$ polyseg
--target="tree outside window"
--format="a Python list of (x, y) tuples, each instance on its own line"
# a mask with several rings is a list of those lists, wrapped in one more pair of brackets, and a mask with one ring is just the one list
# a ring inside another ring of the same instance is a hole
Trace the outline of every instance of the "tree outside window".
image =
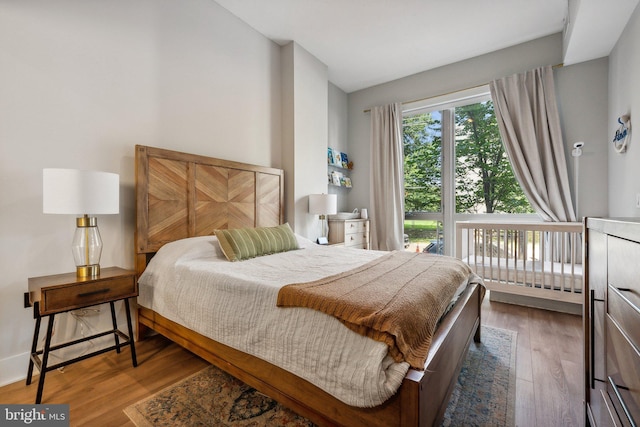
[[(516, 180), (501, 140), (492, 102), (488, 100), (467, 105), (455, 107), (448, 116), (453, 118), (453, 140), (442, 131), (444, 110), (405, 116), (403, 120), (405, 199), (406, 220), (405, 231), (413, 245), (410, 250), (428, 247), (442, 253), (442, 228), (443, 215), (426, 215), (437, 213), (442, 214), (450, 205), (455, 214), (517, 214), (534, 212)], [(447, 194), (443, 190), (443, 176), (451, 176), (454, 202), (447, 203)], [(455, 170), (448, 174), (443, 171), (448, 166), (443, 160), (443, 152), (453, 153)]]

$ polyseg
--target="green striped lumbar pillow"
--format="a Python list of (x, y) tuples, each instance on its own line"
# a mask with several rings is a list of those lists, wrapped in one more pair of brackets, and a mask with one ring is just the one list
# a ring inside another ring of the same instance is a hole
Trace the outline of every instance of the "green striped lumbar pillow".
[(273, 227), (246, 228), (222, 230), (216, 230), (215, 234), (220, 244), (221, 249), (229, 261), (237, 261), (291, 250), (298, 249), (298, 243), (296, 238), (288, 223)]

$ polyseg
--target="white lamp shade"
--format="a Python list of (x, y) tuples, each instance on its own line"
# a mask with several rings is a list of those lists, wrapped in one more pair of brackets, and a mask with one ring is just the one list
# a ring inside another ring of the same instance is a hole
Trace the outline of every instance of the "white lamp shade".
[(119, 175), (107, 172), (70, 169), (58, 169), (48, 168), (43, 170), (43, 213), (56, 214), (73, 214), (82, 215), (87, 214), (91, 215), (100, 214), (119, 214)]
[(337, 194), (310, 194), (309, 197), (309, 211), (311, 214), (328, 215), (337, 213)]

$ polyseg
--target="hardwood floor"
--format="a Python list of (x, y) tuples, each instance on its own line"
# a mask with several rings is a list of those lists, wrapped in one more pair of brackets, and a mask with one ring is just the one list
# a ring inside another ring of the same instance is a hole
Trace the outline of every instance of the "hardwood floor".
[[(71, 426), (135, 426), (122, 411), (128, 406), (169, 386), (207, 366), (207, 362), (160, 336), (156, 336), (135, 344), (139, 367), (133, 368), (129, 351), (125, 349), (119, 354), (111, 352), (64, 367), (64, 371), (52, 371), (47, 373), (42, 403), (70, 403), (70, 414)], [(0, 402), (4, 404), (19, 403), (34, 403), (36, 394), (37, 378), (27, 387), (23, 381), (0, 388)]]
[[(517, 351), (516, 424), (521, 427), (534, 426), (584, 426), (583, 407), (582, 326), (580, 317), (571, 315), (489, 301), (487, 296), (482, 307), (483, 324), (500, 328), (513, 330), (518, 332)], [(63, 372), (53, 371), (47, 374), (42, 403), (70, 403), (71, 426), (134, 426), (123, 412), (124, 408), (204, 368), (208, 363), (159, 336), (138, 343), (136, 347), (139, 366), (133, 369), (128, 349), (119, 354), (112, 352), (65, 367)], [(23, 381), (0, 388), (0, 403), (34, 403), (38, 378), (28, 387)]]
[(512, 330), (518, 332), (516, 363), (516, 425), (520, 427), (537, 426), (584, 426), (583, 391), (583, 333), (581, 316), (574, 315), (489, 301), (486, 297), (482, 307), (482, 324)]

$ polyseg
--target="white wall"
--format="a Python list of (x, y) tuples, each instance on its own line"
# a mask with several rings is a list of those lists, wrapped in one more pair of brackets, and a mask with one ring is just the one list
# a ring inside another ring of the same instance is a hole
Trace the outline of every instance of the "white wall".
[[(349, 94), (349, 151), (359, 166), (353, 170), (354, 189), (350, 193), (349, 204), (361, 207), (369, 206), (369, 188), (354, 184), (370, 181), (369, 153), (370, 115), (363, 111), (377, 105), (423, 99), (466, 89), (485, 84), (494, 79), (526, 71), (544, 65), (555, 65), (562, 62), (562, 39), (560, 33), (519, 45), (366, 89)], [(558, 101), (562, 108), (561, 113), (567, 122), (562, 124), (565, 135), (565, 150), (568, 162), (572, 162), (570, 152), (577, 137), (590, 142), (582, 161), (586, 165), (580, 169), (580, 189), (581, 195), (580, 204), (584, 206), (582, 215), (606, 215), (607, 198), (604, 191), (585, 192), (587, 187), (596, 183), (596, 188), (601, 189), (606, 180), (594, 170), (589, 170), (586, 163), (590, 166), (597, 165), (602, 161), (602, 150), (596, 147), (596, 143), (602, 136), (600, 118), (605, 114), (606, 98), (606, 66), (597, 61), (591, 64), (581, 64), (555, 69)], [(592, 133), (585, 135), (584, 129)], [(584, 99), (594, 100), (585, 103)], [(580, 112), (575, 116), (574, 111)]]
[[(608, 67), (608, 57), (564, 67), (555, 73), (555, 77), (558, 105), (567, 155), (568, 164), (574, 202), (578, 200), (577, 217), (590, 216), (608, 216), (607, 193), (607, 154), (608, 148), (606, 131), (607, 123), (608, 89), (607, 85)], [(580, 141), (584, 142), (583, 153), (577, 160), (571, 156), (573, 144)], [(578, 174), (576, 195), (576, 169)]]
[[(76, 223), (72, 217), (42, 214), (42, 168), (61, 167), (96, 169), (119, 173), (121, 182), (120, 215), (98, 217), (104, 245), (101, 266), (133, 267), (134, 201), (134, 144), (143, 144), (281, 168), (281, 113), (280, 48), (210, 0), (173, 1), (169, 0), (106, 1), (44, 0), (0, 1), (0, 271), (0, 385), (25, 377), (34, 323), (31, 309), (22, 308), (28, 277), (74, 271), (70, 243)], [(102, 315), (93, 322), (105, 322)]]
[[(348, 132), (348, 95), (334, 84), (329, 83), (328, 112), (329, 116), (328, 121), (329, 128), (328, 133), (328, 147), (334, 148), (349, 155)], [(337, 195), (338, 205), (338, 212), (352, 211), (356, 206), (351, 207), (348, 203), (349, 195), (352, 190), (344, 187), (329, 186), (328, 192)]]
[(308, 213), (308, 194), (327, 193), (326, 165), (325, 161), (326, 157), (328, 132), (328, 70), (326, 66), (297, 43), (292, 42), (282, 47), (282, 54), (283, 118), (283, 150), (284, 168), (289, 172), (285, 177), (287, 219), (295, 232), (314, 240), (321, 235), (321, 227), (317, 217)]
[[(609, 107), (607, 125), (607, 137), (605, 141), (609, 155), (609, 181), (608, 185), (609, 195), (609, 214), (614, 217), (640, 217), (640, 209), (636, 207), (636, 196), (640, 191), (640, 125), (640, 6), (638, 6), (609, 57)], [(617, 120), (621, 115), (631, 113), (631, 124), (636, 127), (632, 132), (631, 139), (626, 153), (622, 154), (615, 152), (612, 141), (618, 126)]]

